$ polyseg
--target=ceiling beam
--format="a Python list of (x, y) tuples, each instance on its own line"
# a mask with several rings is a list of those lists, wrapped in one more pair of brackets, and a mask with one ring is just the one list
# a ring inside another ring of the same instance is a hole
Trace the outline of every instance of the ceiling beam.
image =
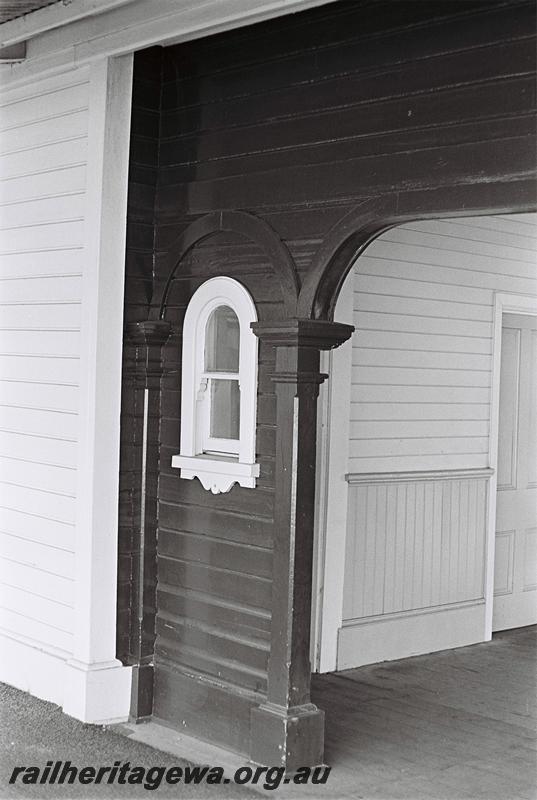
[(26, 41), (22, 41), (5, 47), (0, 47), (0, 63), (9, 63), (18, 62), (24, 60), (26, 56)]
[[(331, 3), (337, 0), (157, 0), (77, 0), (96, 10), (88, 17), (75, 20), (57, 30), (51, 29), (28, 39), (27, 59), (22, 63), (0, 66), (0, 82), (4, 91), (38, 77), (42, 78), (61, 71), (78, 67), (104, 57), (119, 56), (155, 45), (167, 46), (253, 24), (279, 16), (292, 14), (310, 8)], [(9, 23), (0, 26), (0, 47), (3, 42), (2, 32)], [(103, 8), (106, 2), (120, 7)], [(101, 7), (103, 13), (96, 12), (97, 4)], [(54, 6), (40, 10), (44, 12)]]
[(75, 0), (63, 0), (0, 24), (0, 47), (5, 47), (30, 38), (49, 30), (61, 27), (83, 18), (97, 15), (122, 5), (132, 2), (134, 0)]

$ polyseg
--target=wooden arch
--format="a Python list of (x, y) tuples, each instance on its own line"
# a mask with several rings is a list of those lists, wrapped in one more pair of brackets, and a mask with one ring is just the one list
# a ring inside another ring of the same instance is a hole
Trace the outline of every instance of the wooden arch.
[(525, 178), (521, 180), (476, 183), (452, 186), (442, 186), (432, 189), (400, 191), (366, 199), (334, 225), (325, 237), (314, 256), (300, 292), (297, 307), (297, 317), (332, 320), (338, 295), (346, 276), (356, 259), (372, 241), (389, 228), (415, 220), (432, 219), (511, 213), (522, 213), (536, 210), (534, 182)]
[(283, 302), (288, 317), (295, 316), (299, 289), (297, 274), (292, 256), (284, 243), (269, 224), (258, 217), (243, 211), (215, 211), (204, 216), (193, 223), (178, 237), (170, 249), (168, 257), (170, 268), (167, 280), (161, 292), (156, 296), (151, 317), (160, 319), (164, 317), (166, 302), (173, 278), (183, 258), (196, 244), (212, 235), (222, 232), (232, 232), (244, 236), (260, 246), (269, 258), (281, 288)]

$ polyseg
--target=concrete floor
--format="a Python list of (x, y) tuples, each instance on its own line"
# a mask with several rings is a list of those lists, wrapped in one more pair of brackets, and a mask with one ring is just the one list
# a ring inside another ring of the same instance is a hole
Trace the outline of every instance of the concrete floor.
[[(350, 798), (369, 800), (535, 800), (537, 796), (537, 626), (495, 635), (492, 642), (414, 658), (313, 677), (313, 700), (326, 710), (326, 760), (333, 768), (327, 785), (317, 787), (283, 786), (274, 793), (280, 798), (312, 797), (339, 800)], [(84, 725), (62, 714), (56, 707), (7, 687), (0, 687), (1, 722), (0, 797), (120, 797), (147, 796), (147, 790), (134, 786), (90, 786), (48, 787), (6, 784), (14, 765), (44, 765), (47, 760), (69, 760), (78, 765), (105, 765), (117, 760), (148, 766), (170, 766), (193, 762), (225, 766), (229, 775), (243, 760), (153, 725), (117, 726), (112, 729)], [(221, 799), (259, 797), (252, 789), (232, 786), (180, 786), (161, 786), (156, 792), (167, 796)]]
[(332, 766), (340, 793), (337, 797), (427, 800), (459, 800), (481, 798), (488, 800), (534, 799), (537, 795), (537, 626), (494, 634), (492, 642), (325, 675), (314, 676), (313, 699), (326, 713), (326, 760)]
[(186, 766), (186, 760), (178, 758), (126, 737), (113, 729), (81, 723), (63, 714), (59, 707), (36, 698), (0, 683), (0, 798), (90, 798), (105, 800), (109, 798), (158, 797), (207, 798), (214, 800), (246, 800), (260, 796), (243, 787), (202, 785), (192, 786), (163, 784), (154, 792), (137, 785), (83, 785), (77, 784), (58, 786), (22, 785), (18, 779), (15, 785), (9, 785), (8, 781), (14, 766), (33, 765), (44, 767), (47, 761), (70, 761), (79, 767), (112, 765), (115, 760), (145, 767), (160, 766)]

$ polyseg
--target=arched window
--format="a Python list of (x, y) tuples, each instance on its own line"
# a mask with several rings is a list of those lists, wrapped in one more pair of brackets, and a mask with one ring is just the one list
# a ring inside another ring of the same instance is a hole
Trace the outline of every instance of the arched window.
[(183, 329), (182, 364), (181, 427), (180, 453), (172, 457), (172, 466), (181, 468), (181, 477), (189, 479), (198, 477), (204, 487), (215, 493), (228, 491), (235, 482), (253, 489), (260, 468), (255, 462), (255, 439), (257, 380), (257, 339), (250, 327), (252, 322), (257, 321), (256, 309), (250, 295), (240, 283), (228, 277), (218, 277), (206, 281), (193, 295), (186, 311)]

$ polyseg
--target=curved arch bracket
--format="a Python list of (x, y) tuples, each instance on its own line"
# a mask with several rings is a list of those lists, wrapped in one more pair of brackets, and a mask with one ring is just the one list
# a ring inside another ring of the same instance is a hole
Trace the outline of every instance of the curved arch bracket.
[(197, 243), (219, 232), (232, 232), (241, 235), (259, 245), (269, 258), (280, 283), (284, 305), (288, 316), (295, 316), (299, 287), (297, 273), (293, 259), (288, 249), (276, 232), (267, 222), (245, 211), (219, 211), (207, 214), (190, 225), (177, 239), (169, 251), (169, 262), (171, 266), (167, 280), (161, 292), (155, 299), (151, 316), (159, 319), (163, 318), (167, 298), (173, 278), (182, 259)]
[(475, 181), (450, 185), (438, 185), (431, 187), (406, 188), (379, 196), (368, 198), (339, 221), (328, 233), (315, 254), (300, 292), (297, 311), (297, 317), (332, 320), (339, 290), (352, 264), (372, 240), (391, 227), (419, 219), (425, 219), (512, 213), (521, 213), (535, 210), (535, 188), (525, 175), (518, 180)]
[(316, 253), (302, 287), (299, 298), (297, 316), (305, 318), (322, 319), (332, 319), (339, 290), (353, 261), (377, 235), (401, 221), (397, 216), (397, 195), (387, 195), (379, 198), (370, 198), (347, 214), (329, 231)]

